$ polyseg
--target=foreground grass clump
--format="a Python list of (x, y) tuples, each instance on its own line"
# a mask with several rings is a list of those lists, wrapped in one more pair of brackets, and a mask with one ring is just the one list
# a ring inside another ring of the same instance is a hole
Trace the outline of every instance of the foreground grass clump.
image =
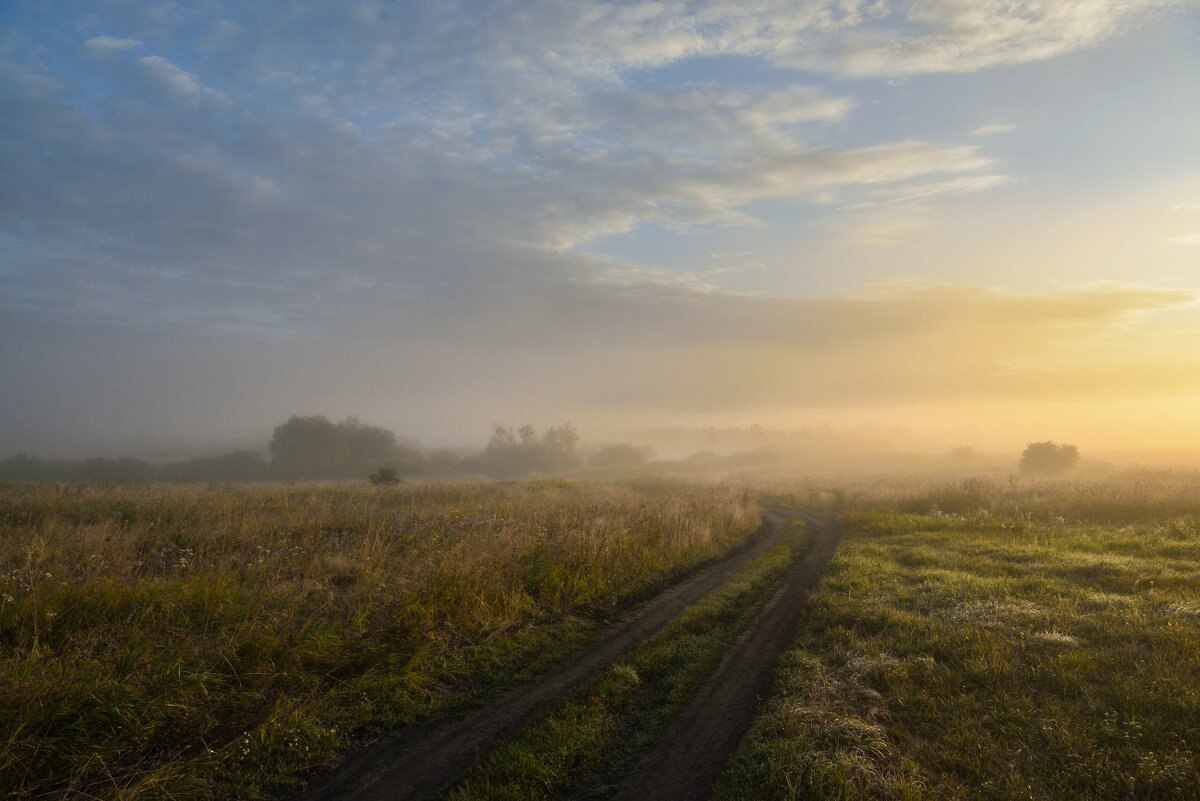
[(541, 483), (409, 487), (132, 487), (7, 485), (0, 487), (0, 755), (0, 794), (13, 797), (180, 798), (252, 797), (347, 748), (351, 737), (429, 716), (485, 695), (564, 654), (623, 599), (646, 590), (673, 572), (716, 555), (742, 540), (757, 524), (757, 508), (745, 492), (657, 485)]
[[(851, 518), (837, 556), (809, 606), (796, 647), (782, 660), (773, 697), (722, 780), (717, 799), (860, 799), (1197, 798), (1200, 785), (1200, 530), (1187, 518), (1116, 527), (1081, 523), (975, 516), (953, 516), (936, 511), (929, 515), (874, 513)], [(1062, 509), (1077, 495), (1044, 501)]]

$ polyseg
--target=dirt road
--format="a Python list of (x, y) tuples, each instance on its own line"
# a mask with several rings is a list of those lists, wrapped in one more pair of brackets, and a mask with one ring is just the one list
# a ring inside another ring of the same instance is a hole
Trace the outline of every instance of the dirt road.
[[(708, 593), (776, 544), (788, 530), (793, 512), (771, 508), (764, 513), (762, 525), (746, 547), (700, 571), (647, 602), (623, 622), (610, 629), (562, 665), (525, 684), (512, 689), (487, 706), (458, 719), (415, 726), (394, 737), (380, 741), (348, 761), (341, 769), (313, 780), (296, 801), (401, 801), (427, 798), (465, 772), (479, 756), (529, 721), (540, 710), (564, 697), (646, 639), (686, 607)], [(758, 649), (743, 657), (749, 661), (763, 654), (769, 672), (774, 653)], [(754, 707), (754, 689), (746, 702), (747, 726)], [(790, 594), (785, 600), (778, 595), (768, 604), (771, 608), (792, 602)], [(825, 536), (819, 534), (814, 551), (821, 549)], [(734, 652), (744, 649), (740, 641)]]
[(783, 584), (736, 643), (702, 689), (678, 717), (656, 747), (627, 780), (617, 798), (633, 801), (699, 801), (708, 798), (717, 775), (751, 724), (778, 655), (792, 642), (805, 599), (836, 549), (839, 532), (834, 516), (803, 514), (818, 534), (808, 555), (794, 566)]

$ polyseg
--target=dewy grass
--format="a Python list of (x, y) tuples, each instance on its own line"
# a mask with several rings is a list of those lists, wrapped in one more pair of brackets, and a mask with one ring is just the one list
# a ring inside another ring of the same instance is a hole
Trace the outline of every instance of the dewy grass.
[(511, 741), (500, 746), (455, 787), (443, 793), (445, 801), (481, 801), (485, 799), (552, 799), (571, 792), (573, 797), (604, 797), (620, 782), (707, 679), (734, 641), (779, 585), (780, 580), (794, 560), (801, 557), (811, 541), (811, 534), (798, 519), (783, 541), (670, 622), (663, 629), (589, 685), (533, 723)]
[[(1119, 527), (1070, 522), (1055, 514), (1046, 521), (975, 514), (862, 512), (848, 521), (841, 547), (809, 605), (796, 646), (782, 660), (772, 697), (718, 786), (717, 799), (1055, 799), (1200, 798), (1200, 530), (1169, 507), (1166, 519)], [(1042, 508), (1069, 508), (1079, 497), (1068, 489), (1066, 498), (1041, 498)], [(1106, 502), (1097, 516), (1127, 515)]]
[(743, 490), (654, 485), (530, 482), (385, 488), (343, 486), (0, 486), (0, 795), (19, 798), (250, 798), (328, 760), (371, 732), (434, 715), (497, 691), (562, 656), (624, 600), (744, 540), (758, 523), (757, 507)]

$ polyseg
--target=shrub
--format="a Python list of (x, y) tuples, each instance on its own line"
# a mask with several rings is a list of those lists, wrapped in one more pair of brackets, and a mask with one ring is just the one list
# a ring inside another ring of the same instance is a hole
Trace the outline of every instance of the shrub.
[(1063, 472), (1075, 466), (1080, 458), (1077, 448), (1073, 445), (1064, 444), (1060, 445), (1050, 441), (1030, 443), (1026, 448), (1021, 458), (1019, 466), (1022, 472), (1047, 474)]
[(400, 479), (397, 470), (394, 468), (385, 466), (378, 469), (378, 471), (370, 475), (369, 479), (372, 484), (379, 486), (395, 485), (399, 483)]

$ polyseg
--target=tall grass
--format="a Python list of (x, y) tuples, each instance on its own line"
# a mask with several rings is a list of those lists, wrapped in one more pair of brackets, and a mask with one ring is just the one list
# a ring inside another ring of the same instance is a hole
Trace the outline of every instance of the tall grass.
[(896, 473), (829, 475), (798, 477), (774, 476), (741, 483), (754, 486), (764, 501), (834, 510), (845, 515), (885, 513), (934, 514), (1047, 522), (1059, 520), (1117, 525), (1200, 518), (1200, 471), (1130, 470), (1121, 472), (1065, 474), (1057, 478), (1032, 478), (1009, 474), (960, 472), (933, 476)]
[(744, 538), (757, 522), (756, 506), (743, 490), (670, 486), (545, 482), (381, 488), (340, 486), (0, 486), (0, 773), (0, 793), (29, 798), (251, 797), (346, 748), (352, 735), (414, 721), (520, 675), (572, 645), (607, 610), (679, 569), (709, 558)]

